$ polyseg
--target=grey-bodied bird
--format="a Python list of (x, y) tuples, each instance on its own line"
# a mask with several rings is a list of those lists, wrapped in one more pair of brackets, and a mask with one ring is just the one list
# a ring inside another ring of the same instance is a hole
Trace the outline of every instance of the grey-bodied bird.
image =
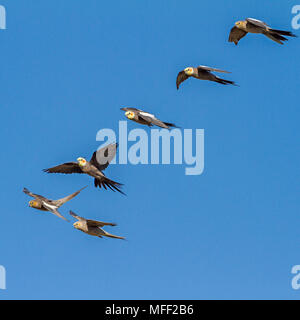
[(158, 119), (152, 114), (136, 108), (128, 107), (124, 107), (126, 108), (121, 108), (121, 110), (125, 111), (125, 115), (128, 119), (136, 122), (140, 124), (146, 125), (150, 127), (154, 125), (155, 125), (162, 128), (169, 129), (172, 127), (176, 127), (176, 125), (171, 123), (164, 122)]
[(289, 31), (278, 30), (270, 28), (265, 22), (256, 19), (250, 18), (245, 19), (247, 20), (241, 21), (237, 21), (234, 26), (231, 30), (229, 37), (229, 42), (233, 42), (237, 45), (239, 41), (249, 33), (258, 34), (262, 34), (266, 36), (272, 40), (280, 44), (284, 44), (284, 41), (289, 41), (285, 36), (292, 37), (296, 37), (296, 35)]
[(102, 227), (107, 226), (115, 226), (117, 225), (113, 223), (109, 223), (98, 221), (86, 219), (77, 215), (74, 212), (70, 211), (70, 215), (76, 219), (79, 220), (73, 224), (74, 228), (75, 228), (83, 232), (93, 236), (98, 236), (96, 237), (102, 238), (103, 236), (117, 239), (121, 239), (125, 240), (125, 238), (111, 234), (102, 229)]
[(35, 209), (43, 211), (48, 211), (52, 213), (60, 218), (65, 219), (63, 220), (68, 221), (67, 219), (58, 212), (58, 208), (59, 208), (65, 203), (69, 201), (79, 194), (82, 190), (86, 188), (86, 186), (78, 191), (70, 195), (58, 200), (52, 200), (45, 198), (45, 197), (31, 192), (26, 188), (23, 189), (23, 192), (31, 197), (35, 198), (29, 202), (29, 206)]
[(212, 72), (226, 73), (230, 73), (230, 72), (206, 66), (200, 66), (196, 67), (188, 67), (178, 73), (178, 75), (176, 81), (177, 91), (179, 88), (180, 84), (186, 80), (191, 77), (198, 79), (203, 80), (213, 81), (224, 85), (229, 85), (227, 84), (235, 85), (235, 82), (228, 80), (226, 80), (216, 76)]
[(106, 169), (111, 161), (115, 157), (117, 146), (116, 142), (94, 152), (92, 157), (90, 161), (87, 161), (85, 158), (79, 157), (76, 162), (69, 162), (50, 168), (42, 170), (47, 173), (51, 173), (74, 174), (72, 173), (87, 174), (94, 178), (94, 184), (96, 188), (99, 187), (99, 188), (103, 187), (105, 189), (109, 188), (113, 191), (117, 191), (124, 194), (120, 189), (122, 184), (109, 179), (101, 172)]

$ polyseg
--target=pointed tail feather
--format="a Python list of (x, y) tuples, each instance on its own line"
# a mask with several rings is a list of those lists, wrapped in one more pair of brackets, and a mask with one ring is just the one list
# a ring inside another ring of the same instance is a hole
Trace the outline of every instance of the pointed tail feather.
[(216, 80), (215, 81), (221, 84), (226, 85), (230, 84), (236, 86), (238, 85), (233, 81), (228, 80), (217, 77), (216, 76)]
[(125, 238), (120, 236), (113, 235), (103, 230), (104, 232), (103, 236), (105, 236), (111, 238), (125, 240)]
[(292, 37), (296, 37), (298, 36), (289, 31), (285, 31), (281, 30), (271, 29), (270, 31), (278, 34), (281, 35)]
[(119, 183), (109, 179), (105, 177), (101, 178), (103, 179), (99, 179), (95, 178), (94, 180), (94, 184), (97, 189), (97, 187), (101, 188), (103, 187), (106, 191), (108, 187), (111, 191), (117, 191), (124, 195), (126, 195), (122, 190), (121, 192), (120, 187), (123, 185)]
[(171, 123), (163, 122), (166, 126), (171, 127), (178, 128), (175, 124)]
[(264, 34), (270, 39), (280, 44), (283, 44), (284, 41), (288, 41), (288, 39), (284, 37), (279, 34), (271, 32), (268, 32)]

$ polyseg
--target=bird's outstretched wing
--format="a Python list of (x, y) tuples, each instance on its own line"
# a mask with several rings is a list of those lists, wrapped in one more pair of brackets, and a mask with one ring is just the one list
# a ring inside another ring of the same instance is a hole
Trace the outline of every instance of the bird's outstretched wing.
[(141, 110), (136, 108), (130, 107), (124, 107), (119, 110), (126, 111), (141, 111)]
[(60, 218), (66, 221), (69, 221), (57, 211), (57, 207), (46, 202), (43, 202), (43, 205), (47, 210), (55, 215)]
[(146, 121), (150, 124), (158, 126), (162, 128), (164, 128), (168, 129), (168, 127), (165, 123), (154, 117), (149, 116), (145, 114), (139, 114), (139, 117)]
[(90, 226), (98, 227), (111, 226), (115, 226), (118, 224), (112, 223), (108, 223), (100, 221), (92, 220), (88, 219), (86, 220), (89, 227)]
[(230, 72), (223, 70), (210, 67), (206, 66), (204, 66), (200, 65), (199, 67), (198, 65), (198, 69), (199, 71), (203, 70), (206, 71), (210, 71), (222, 73), (230, 73)]
[(264, 22), (256, 19), (251, 18), (247, 18), (246, 21), (251, 24), (257, 27), (261, 27), (261, 28), (265, 29), (269, 26)]
[(25, 189), (24, 187), (23, 192), (29, 196), (39, 200), (45, 201), (43, 200), (48, 200), (48, 199), (40, 195), (36, 194), (35, 194), (31, 192), (26, 188)]
[(73, 193), (72, 194), (60, 199), (56, 200), (52, 200), (52, 203), (57, 206), (59, 207), (63, 205), (65, 203), (69, 201), (78, 195), (82, 190), (86, 188), (86, 187), (83, 188)]
[(61, 173), (66, 174), (79, 173), (83, 173), (78, 164), (79, 163), (73, 162), (69, 162), (50, 168), (42, 170), (47, 173)]
[(70, 210), (69, 212), (71, 216), (80, 221), (86, 221), (86, 219), (77, 215), (77, 214)]
[(92, 157), (90, 161), (90, 163), (96, 167), (101, 171), (105, 170), (114, 158), (116, 154), (118, 145), (119, 144), (115, 143), (102, 148), (97, 151), (94, 152)]
[(184, 71), (180, 71), (182, 72), (179, 72), (176, 80), (176, 85), (178, 91), (180, 84), (189, 78), (189, 77)]
[(236, 26), (232, 28), (230, 33), (228, 41), (230, 42), (234, 42), (237, 45), (240, 40), (247, 35), (247, 32), (243, 30), (238, 28)]

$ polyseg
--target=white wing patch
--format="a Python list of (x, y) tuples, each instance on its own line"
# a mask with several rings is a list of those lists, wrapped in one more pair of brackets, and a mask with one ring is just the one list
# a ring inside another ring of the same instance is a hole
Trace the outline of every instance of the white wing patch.
[(43, 202), (44, 207), (54, 210), (58, 209), (58, 207), (54, 205), (51, 205), (47, 203)]
[(266, 26), (268, 25), (264, 22), (260, 20), (252, 18), (248, 18), (249, 21), (252, 21), (264, 24)]
[(156, 117), (152, 114), (144, 112), (140, 112), (141, 115), (147, 116), (153, 118), (154, 118)]

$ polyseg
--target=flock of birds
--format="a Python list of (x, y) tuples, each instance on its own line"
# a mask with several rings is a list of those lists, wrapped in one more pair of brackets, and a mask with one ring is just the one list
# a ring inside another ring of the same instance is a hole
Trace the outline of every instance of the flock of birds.
[[(93, 178), (95, 187), (110, 189), (124, 194), (121, 189), (121, 184), (106, 177), (103, 172), (115, 156), (118, 144), (114, 143), (107, 146), (94, 152), (89, 162), (85, 158), (79, 157), (76, 162), (68, 162), (42, 171), (51, 173), (74, 174), (72, 173), (87, 174)], [(262, 34), (274, 41), (281, 44), (288, 40), (286, 37), (297, 37), (289, 31), (278, 30), (270, 28), (267, 24), (259, 20), (248, 18), (246, 20), (236, 22), (230, 33), (228, 41), (236, 44), (249, 33), (258, 34)], [(191, 77), (202, 80), (213, 81), (225, 85), (236, 85), (235, 82), (220, 78), (211, 72), (230, 73), (224, 70), (203, 66), (197, 67), (189, 67), (179, 72), (176, 81), (176, 87), (179, 89), (180, 84)], [(33, 198), (29, 203), (30, 207), (43, 211), (48, 211), (67, 221), (69, 221), (57, 211), (64, 204), (78, 195), (84, 188), (70, 195), (58, 200), (51, 200), (37, 194), (32, 193), (28, 189), (24, 188), (23, 192)], [(77, 229), (90, 235), (102, 238), (102, 236), (119, 239), (126, 239), (123, 237), (113, 235), (102, 229), (105, 226), (115, 226), (116, 224), (87, 219), (79, 216), (71, 210), (70, 215), (78, 221), (72, 225)], [(155, 125), (167, 129), (173, 127), (177, 127), (174, 124), (161, 121), (152, 114), (136, 108), (120, 108), (125, 111), (125, 115), (128, 119), (143, 125), (151, 126)]]

